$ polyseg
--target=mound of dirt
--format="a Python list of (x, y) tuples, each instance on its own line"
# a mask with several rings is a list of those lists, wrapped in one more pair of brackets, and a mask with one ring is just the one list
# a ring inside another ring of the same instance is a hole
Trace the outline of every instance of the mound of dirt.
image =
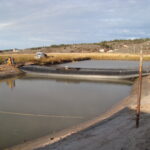
[(23, 72), (19, 70), (19, 69), (14, 66), (4, 65), (0, 65), (0, 79), (5, 78), (7, 78), (19, 75), (23, 74)]

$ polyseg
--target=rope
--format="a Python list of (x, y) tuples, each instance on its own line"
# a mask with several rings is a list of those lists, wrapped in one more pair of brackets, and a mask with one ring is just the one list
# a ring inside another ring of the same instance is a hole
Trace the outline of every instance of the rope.
[(83, 119), (83, 117), (79, 116), (66, 116), (52, 115), (39, 114), (35, 114), (21, 113), (14, 112), (0, 111), (1, 114), (5, 114), (14, 115), (24, 116), (37, 117), (42, 117), (55, 118), (64, 118), (77, 119)]

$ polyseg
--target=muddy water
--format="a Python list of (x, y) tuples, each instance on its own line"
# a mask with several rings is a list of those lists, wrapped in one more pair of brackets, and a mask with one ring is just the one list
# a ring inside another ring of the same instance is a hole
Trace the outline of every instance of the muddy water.
[(131, 89), (131, 85), (125, 84), (117, 84), (113, 83), (76, 81), (56, 80), (48, 79), (32, 78), (24, 77), (16, 80), (12, 79), (6, 80), (0, 83), (0, 149), (8, 147), (25, 142), (29, 140), (33, 139), (50, 134), (85, 121), (94, 117), (98, 116), (103, 113), (119, 101), (128, 95)]

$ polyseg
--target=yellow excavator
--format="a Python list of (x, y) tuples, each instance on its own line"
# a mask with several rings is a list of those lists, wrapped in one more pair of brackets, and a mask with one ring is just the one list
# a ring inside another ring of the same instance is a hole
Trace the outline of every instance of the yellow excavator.
[(10, 66), (15, 64), (14, 59), (13, 57), (8, 57), (6, 61), (6, 64)]

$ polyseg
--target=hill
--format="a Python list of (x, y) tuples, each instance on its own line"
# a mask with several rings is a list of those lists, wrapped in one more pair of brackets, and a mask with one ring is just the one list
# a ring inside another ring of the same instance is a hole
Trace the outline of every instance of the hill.
[[(104, 42), (94, 43), (90, 43), (72, 44), (68, 44), (54, 45), (42, 47), (37, 47), (29, 48), (22, 50), (19, 51), (19, 53), (34, 53), (40, 51), (48, 53), (83, 53), (102, 52), (106, 52), (123, 53), (139, 53), (140, 49), (142, 48), (145, 54), (146, 53), (150, 53), (150, 38), (146, 38), (144, 39), (124, 40), (102, 41)], [(11, 51), (4, 51), (9, 53)]]

